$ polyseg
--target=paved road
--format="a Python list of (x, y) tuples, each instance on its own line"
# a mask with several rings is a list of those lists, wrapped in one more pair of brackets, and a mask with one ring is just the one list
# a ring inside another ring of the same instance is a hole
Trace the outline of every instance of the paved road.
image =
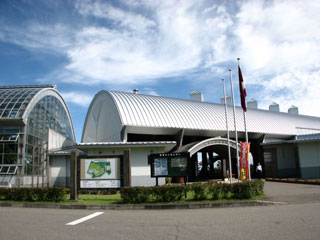
[(265, 182), (264, 190), (267, 197), (263, 198), (266, 200), (271, 201), (281, 202), (285, 202), (289, 204), (308, 203), (313, 203), (320, 202), (320, 185), (295, 184), (289, 183), (269, 182)]
[[(258, 207), (245, 207), (217, 209), (169, 210), (113, 210), (105, 211), (99, 216), (73, 226), (66, 224), (94, 213), (96, 211), (82, 210), (77, 210), (14, 208), (0, 207), (0, 240), (11, 239), (15, 240), (42, 239), (54, 240), (59, 239), (75, 239), (79, 240), (98, 239), (135, 239), (139, 240), (148, 239), (257, 239), (288, 239), (292, 240), (311, 239), (319, 239), (320, 233), (320, 200), (319, 196), (320, 186), (271, 183), (266, 183), (266, 192), (273, 191), (267, 198), (277, 200), (288, 200), (289, 204)], [(305, 193), (307, 201), (297, 197), (298, 193)]]

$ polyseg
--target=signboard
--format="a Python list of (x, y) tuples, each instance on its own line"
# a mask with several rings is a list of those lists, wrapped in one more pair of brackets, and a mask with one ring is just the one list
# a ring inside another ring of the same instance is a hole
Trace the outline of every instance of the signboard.
[(248, 180), (249, 161), (250, 144), (251, 143), (241, 143), (240, 152), (240, 164), (239, 162), (240, 168), (239, 166), (240, 174), (240, 180), (244, 181)]
[(81, 167), (80, 174), (80, 188), (120, 188), (120, 158), (84, 158), (80, 160)]
[(188, 176), (189, 168), (189, 153), (168, 153), (164, 154), (153, 154), (149, 155), (149, 161), (151, 169), (151, 177), (161, 177)]
[(168, 174), (168, 159), (166, 158), (155, 158), (154, 161), (154, 175), (157, 176), (167, 176)]
[(93, 181), (87, 180), (81, 180), (80, 183), (80, 188), (120, 188), (120, 180), (97, 180)]

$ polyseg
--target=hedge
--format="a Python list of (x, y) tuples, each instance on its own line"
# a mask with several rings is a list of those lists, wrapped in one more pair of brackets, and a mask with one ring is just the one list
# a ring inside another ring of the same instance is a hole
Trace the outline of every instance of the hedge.
[(59, 202), (65, 200), (66, 191), (65, 188), (52, 187), (49, 187), (45, 188), (0, 188), (0, 200), (22, 201), (52, 201)]
[(188, 189), (185, 185), (179, 184), (175, 184), (173, 185), (168, 185), (151, 187), (151, 196), (153, 196), (155, 200), (155, 201), (162, 202), (169, 202), (180, 201), (185, 193), (189, 190)]
[(196, 183), (191, 185), (191, 190), (193, 193), (193, 199), (196, 200), (205, 200), (207, 198), (208, 192), (208, 184)]
[(151, 194), (151, 188), (149, 187), (124, 187), (120, 189), (121, 198), (122, 198), (124, 203), (142, 203), (147, 202)]
[(124, 203), (133, 203), (158, 202), (171, 202), (180, 201), (185, 196), (187, 192), (191, 191), (193, 194), (193, 200), (200, 201), (208, 199), (218, 200), (225, 199), (249, 199), (263, 194), (264, 181), (259, 180), (255, 180), (251, 181), (231, 184), (223, 183), (217, 183), (213, 184), (209, 183), (195, 183), (186, 185), (180, 184), (167, 185), (151, 187), (125, 187), (121, 188), (120, 193)]

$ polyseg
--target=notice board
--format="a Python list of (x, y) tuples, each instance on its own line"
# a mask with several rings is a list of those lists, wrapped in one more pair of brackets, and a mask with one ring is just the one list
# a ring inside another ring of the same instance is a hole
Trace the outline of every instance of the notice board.
[(188, 176), (189, 170), (189, 153), (165, 153), (161, 154), (153, 154), (149, 155), (149, 161), (151, 172), (151, 177), (179, 177)]

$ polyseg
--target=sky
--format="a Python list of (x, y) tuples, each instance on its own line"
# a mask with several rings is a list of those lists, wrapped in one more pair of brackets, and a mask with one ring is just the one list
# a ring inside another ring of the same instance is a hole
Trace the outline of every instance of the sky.
[(0, 86), (54, 84), (67, 102), (72, 118), (77, 140), (80, 143), (85, 118), (90, 102), (99, 91), (106, 90), (132, 92), (133, 89), (139, 89), (139, 93), (177, 98), (189, 99), (189, 93), (196, 89), (203, 93), (205, 101), (219, 103), (223, 92), (221, 78), (226, 79), (227, 94), (231, 95), (229, 68), (231, 70), (235, 91), (235, 105), (240, 105), (237, 70), (237, 58), (239, 58), (247, 92), (247, 100), (254, 99), (258, 102), (258, 108), (267, 110), (269, 105), (273, 102), (279, 103), (281, 112), (287, 112), (292, 105), (297, 106), (300, 114), (320, 117), (320, 0), (271, 0), (265, 1), (209, 0), (65, 0), (0, 0)]

